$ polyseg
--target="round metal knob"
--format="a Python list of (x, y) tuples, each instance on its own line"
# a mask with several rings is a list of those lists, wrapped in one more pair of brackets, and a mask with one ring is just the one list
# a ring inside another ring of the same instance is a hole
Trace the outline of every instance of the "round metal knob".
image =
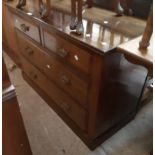
[(65, 58), (69, 55), (69, 52), (64, 49), (65, 48), (61, 48), (57, 50), (59, 51), (57, 52), (60, 57)]
[(62, 83), (67, 85), (70, 84), (71, 81), (70, 80), (66, 75), (62, 75), (61, 77), (61, 81)]
[(28, 54), (31, 55), (34, 53), (33, 49), (32, 49), (29, 47), (28, 47), (25, 49)]
[(25, 32), (29, 31), (30, 27), (28, 26), (25, 25), (27, 24), (21, 24), (20, 27), (23, 32)]
[(65, 111), (69, 111), (71, 108), (72, 107), (65, 102), (64, 102), (60, 104), (61, 108)]
[(35, 72), (31, 72), (29, 73), (32, 79), (36, 79), (37, 78), (37, 74), (33, 73)]

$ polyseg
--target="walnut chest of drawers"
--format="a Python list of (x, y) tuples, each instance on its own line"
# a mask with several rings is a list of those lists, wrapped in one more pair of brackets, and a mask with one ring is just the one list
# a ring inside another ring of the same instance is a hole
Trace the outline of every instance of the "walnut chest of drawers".
[[(130, 31), (118, 32), (111, 28), (107, 28), (103, 25), (92, 22), (86, 19), (84, 20), (85, 32), (83, 36), (77, 36), (69, 31), (69, 22), (70, 18), (69, 14), (53, 9), (49, 18), (44, 20), (40, 19), (35, 12), (32, 16), (27, 10), (19, 10), (15, 8), (15, 4), (13, 2), (10, 4), (6, 4), (12, 15), (13, 28), (18, 48), (16, 52), (18, 54), (24, 79), (29, 83), (69, 126), (88, 146), (89, 148), (93, 149), (100, 144), (119, 129), (132, 119), (133, 119), (140, 105), (140, 101), (147, 76), (147, 70), (140, 66), (128, 62), (122, 54), (116, 52), (115, 47), (122, 42), (133, 38), (133, 31), (135, 31), (135, 36), (140, 35), (136, 32), (137, 27), (131, 31), (132, 33), (130, 36)], [(126, 23), (124, 20), (124, 26)]]

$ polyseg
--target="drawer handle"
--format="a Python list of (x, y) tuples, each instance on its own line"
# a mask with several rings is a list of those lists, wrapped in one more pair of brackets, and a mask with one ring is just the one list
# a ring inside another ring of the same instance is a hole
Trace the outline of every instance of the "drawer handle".
[(70, 84), (71, 80), (65, 75), (62, 75), (61, 77), (61, 81), (62, 83), (67, 85)]
[(25, 25), (26, 24), (21, 24), (20, 27), (23, 32), (25, 32), (29, 31), (30, 27)]
[(30, 55), (32, 55), (34, 53), (33, 49), (29, 48), (31, 47), (26, 47), (28, 48), (25, 48), (25, 51)]
[(60, 107), (65, 111), (69, 111), (71, 108), (71, 106), (64, 102), (60, 104)]
[(37, 74), (33, 73), (35, 72), (30, 72), (29, 75), (30, 75), (32, 79), (37, 79)]
[(63, 58), (66, 58), (69, 54), (69, 52), (62, 48), (58, 49), (58, 55)]

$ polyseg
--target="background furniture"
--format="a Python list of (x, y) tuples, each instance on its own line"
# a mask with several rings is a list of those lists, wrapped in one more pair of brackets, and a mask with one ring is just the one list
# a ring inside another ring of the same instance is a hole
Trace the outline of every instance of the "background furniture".
[(3, 155), (32, 155), (32, 154), (28, 140), (25, 130), (18, 103), (15, 92), (15, 88), (14, 87), (11, 83), (7, 72), (6, 66), (3, 59), (3, 80), (2, 100), (3, 100), (2, 107), (2, 147)]
[[(151, 4), (153, 3), (153, 0), (133, 0), (133, 2), (132, 7), (131, 7), (134, 13), (134, 16), (140, 18), (146, 19), (148, 16)], [(110, 10), (114, 10), (114, 3), (116, 3), (116, 1), (114, 0), (89, 0), (87, 1), (92, 1), (92, 5), (97, 6), (103, 8), (109, 9)]]

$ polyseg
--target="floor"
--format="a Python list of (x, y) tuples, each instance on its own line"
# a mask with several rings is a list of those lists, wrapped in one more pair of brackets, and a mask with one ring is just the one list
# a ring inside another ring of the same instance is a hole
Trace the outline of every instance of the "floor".
[(153, 106), (152, 101), (144, 106), (139, 112), (134, 120), (127, 125), (106, 141), (95, 150), (91, 152), (86, 146), (73, 132), (57, 115), (44, 101), (23, 79), (21, 75), (21, 72), (19, 68), (15, 67), (13, 61), (4, 53), (4, 57), (11, 79), (12, 83), (15, 85), (17, 96), (25, 126), (29, 139), (33, 155), (148, 155), (152, 147), (153, 141), (152, 139), (153, 135), (153, 110), (152, 112)]

